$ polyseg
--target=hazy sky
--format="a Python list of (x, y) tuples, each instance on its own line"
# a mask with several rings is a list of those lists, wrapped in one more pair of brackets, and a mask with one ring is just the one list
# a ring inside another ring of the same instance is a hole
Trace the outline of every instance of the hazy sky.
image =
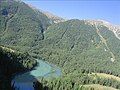
[(32, 5), (33, 6), (39, 9), (41, 9), (45, 11), (48, 11), (58, 16), (60, 16), (64, 18), (70, 19), (74, 18), (81, 19), (102, 19), (110, 22), (114, 24), (119, 24), (120, 26), (120, 1), (114, 0), (116, 1), (110, 0), (104, 0), (106, 1), (102, 0), (101, 1), (93, 0), (89, 1), (85, 0), (24, 0), (24, 2), (25, 2)]

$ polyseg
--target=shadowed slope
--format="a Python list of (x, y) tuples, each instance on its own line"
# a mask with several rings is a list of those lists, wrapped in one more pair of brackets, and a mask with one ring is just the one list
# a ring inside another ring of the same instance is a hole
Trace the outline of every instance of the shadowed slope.
[(8, 89), (10, 90), (11, 88), (11, 80), (13, 76), (17, 73), (19, 73), (23, 71), (25, 71), (31, 69), (36, 65), (36, 61), (26, 53), (23, 53), (23, 54), (19, 52), (13, 50), (9, 48), (2, 46), (0, 46), (0, 82), (1, 82), (0, 86), (0, 90), (8, 90)]

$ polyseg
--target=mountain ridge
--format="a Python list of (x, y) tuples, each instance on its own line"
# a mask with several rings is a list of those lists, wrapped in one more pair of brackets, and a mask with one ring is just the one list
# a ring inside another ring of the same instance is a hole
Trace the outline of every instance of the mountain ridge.
[[(110, 78), (102, 78), (98, 75), (96, 74), (100, 73), (104, 73), (106, 75), (113, 75), (119, 78), (120, 76), (120, 68), (119, 70), (120, 64), (120, 52), (119, 27), (115, 25), (113, 25), (103, 20), (86, 20), (72, 19), (63, 21), (58, 17), (47, 13), (43, 11), (41, 12), (35, 8), (30, 8), (32, 7), (28, 5), (21, 1), (19, 2), (12, 0), (10, 4), (7, 4), (9, 0), (5, 0), (5, 2), (1, 2), (0, 5), (0, 45), (11, 48), (12, 49), (5, 49), (10, 50), (5, 57), (7, 57), (13, 53), (17, 52), (15, 51), (21, 52), (21, 57), (22, 57), (26, 56), (28, 61), (28, 62), (20, 61), (23, 62), (25, 67), (32, 67), (35, 62), (35, 60), (33, 59), (33, 63), (27, 63), (29, 62), (29, 58), (39, 58), (44, 59), (42, 60), (47, 61), (60, 67), (63, 73), (62, 72), (63, 75), (59, 78), (47, 81), (46, 80), (44, 84), (44, 80), (39, 81), (39, 85), (41, 85), (38, 90), (42, 90), (40, 89), (44, 86), (48, 87), (48, 90), (55, 90), (57, 87), (57, 90), (63, 90), (63, 88), (67, 90), (77, 90), (81, 89), (84, 85), (90, 84), (100, 84), (98, 85), (113, 87), (117, 89), (120, 89), (120, 82), (114, 79)], [(13, 57), (13, 61), (17, 62), (17, 61), (19, 57), (19, 53), (17, 57), (16, 54), (14, 59)], [(0, 57), (4, 56), (1, 53)], [(90, 74), (92, 73), (96, 73), (94, 75)], [(5, 60), (0, 60), (2, 62)], [(58, 22), (57, 20), (56, 18), (58, 18)], [(24, 52), (26, 52), (25, 56)], [(11, 65), (10, 63), (8, 66)], [(4, 49), (4, 47), (1, 48)]]
[(67, 21), (61, 17), (55, 15), (47, 11), (44, 11), (40, 9), (38, 9), (35, 7), (29, 4), (28, 4), (32, 9), (36, 11), (41, 12), (48, 17), (51, 21), (51, 23), (54, 22), (52, 23), (57, 23)]
[(110, 29), (108, 30), (112, 30), (117, 38), (120, 39), (119, 35), (120, 33), (117, 33), (120, 31), (120, 27), (118, 25), (114, 25), (106, 21), (102, 20), (85, 20), (88, 24), (95, 25), (95, 24), (98, 25), (103, 25), (107, 27), (108, 28)]

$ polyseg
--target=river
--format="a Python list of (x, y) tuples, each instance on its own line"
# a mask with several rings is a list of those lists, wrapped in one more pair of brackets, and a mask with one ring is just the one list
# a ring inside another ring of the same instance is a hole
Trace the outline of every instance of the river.
[(37, 60), (38, 64), (38, 66), (34, 68), (34, 70), (29, 71), (15, 76), (13, 79), (11, 84), (14, 85), (15, 90), (34, 90), (33, 83), (33, 82), (37, 80), (37, 78), (41, 77), (48, 78), (56, 77), (56, 78), (60, 76), (61, 76), (62, 73), (60, 68), (52, 64), (49, 64), (49, 63), (42, 60)]

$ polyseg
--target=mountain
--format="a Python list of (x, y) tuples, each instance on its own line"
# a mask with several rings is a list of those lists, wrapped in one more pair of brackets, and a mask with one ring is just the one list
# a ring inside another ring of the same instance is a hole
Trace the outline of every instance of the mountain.
[(118, 39), (120, 39), (120, 26), (116, 25), (112, 25), (112, 24), (106, 21), (102, 20), (85, 20), (89, 23), (92, 24), (96, 23), (97, 25), (101, 25), (106, 26), (109, 30), (113, 31)]
[(28, 47), (33, 47), (37, 45), (40, 41), (44, 39), (44, 37), (43, 33), (50, 24), (50, 21), (43, 13), (39, 12), (39, 13), (35, 11), (26, 4), (20, 1), (8, 0), (3, 0), (2, 2), (1, 0), (0, 7), (0, 20), (2, 23), (0, 25), (0, 38), (1, 36), (0, 44), (9, 45), (16, 45)]
[(116, 70), (116, 65), (118, 68), (120, 64), (119, 57), (119, 53), (120, 55), (119, 49), (120, 51), (119, 44), (120, 46), (120, 41), (115, 35), (112, 30), (108, 30), (110, 29), (104, 25), (94, 23), (92, 24), (87, 21), (83, 20), (79, 20), (75, 19), (77, 20), (69, 20), (65, 22), (61, 23), (55, 24), (49, 27), (47, 31), (45, 31), (45, 36), (43, 44), (44, 46), (40, 51), (40, 55), (47, 60), (51, 60), (49, 61), (57, 64), (64, 68), (64, 69), (66, 73), (69, 72), (76, 70), (80, 69), (93, 70), (93, 68), (99, 71), (99, 70), (102, 71), (102, 70), (113, 72), (117, 71), (118, 75), (120, 74), (118, 70)]
[(63, 22), (66, 21), (66, 20), (62, 18), (52, 14), (53, 13), (47, 12), (45, 12), (41, 10), (42, 13), (46, 15), (49, 19), (55, 23)]
[(33, 6), (29, 4), (30, 7), (37, 12), (40, 12), (47, 16), (50, 20), (51, 23), (57, 23), (66, 21), (66, 20), (62, 18), (51, 13), (47, 11), (40, 10)]
[[(48, 28), (44, 33), (44, 40), (42, 43), (42, 48), (38, 47), (33, 50), (35, 53), (40, 54), (42, 58), (61, 67), (65, 76), (64, 76), (58, 80), (53, 80), (51, 85), (51, 81), (47, 84), (52, 86), (51, 87), (55, 87), (51, 90), (55, 90), (53, 89), (58, 88), (61, 90), (62, 87), (71, 90), (78, 88), (80, 88), (76, 90), (81, 90), (82, 87), (75, 85), (83, 84), (81, 85), (92, 84), (90, 83), (95, 84), (95, 88), (97, 83), (98, 84), (105, 86), (111, 86), (115, 88), (120, 89), (119, 84), (120, 86), (120, 81), (114, 78), (111, 78), (115, 76), (119, 78), (120, 76), (120, 68), (119, 70), (120, 64), (120, 59), (119, 61), (120, 55), (120, 50), (119, 45), (120, 47), (120, 41), (113, 28), (112, 29), (110, 28), (115, 26), (109, 26), (106, 22), (95, 20), (83, 20), (73, 19), (67, 21), (58, 23), (50, 26)], [(70, 84), (66, 84), (67, 81)], [(102, 76), (100, 75), (103, 74)]]
[[(40, 86), (38, 90), (42, 90), (40, 89), (44, 86), (48, 87), (51, 90), (81, 90), (81, 88), (86, 88), (86, 85), (90, 84), (91, 87), (92, 83), (94, 87), (101, 86), (107, 86), (108, 88), (112, 87), (118, 89), (120, 89), (120, 80), (115, 78), (120, 78), (120, 47), (119, 49), (120, 43), (120, 27), (115, 25), (110, 24), (110, 23), (103, 20), (81, 20), (77, 19), (65, 20), (59, 17), (43, 11), (32, 7), (28, 5), (23, 2), (14, 0), (2, 0), (0, 4), (0, 45), (4, 45), (5, 47), (14, 48), (16, 52), (17, 51), (23, 53), (27, 51), (27, 56), (33, 58), (33, 57), (37, 58), (41, 57), (43, 59), (60, 67), (63, 73), (63, 75), (59, 78), (51, 80), (46, 81), (42, 80), (39, 81), (36, 85)], [(17, 65), (17, 58), (19, 56), (15, 56), (17, 57), (13, 59), (16, 63), (15, 65)], [(9, 53), (11, 53), (15, 52), (13, 50), (10, 49), (8, 50), (13, 51)], [(34, 66), (30, 64), (31, 68)], [(21, 56), (22, 57), (25, 55), (23, 54)], [(23, 64), (22, 64), (23, 66), (27, 64)], [(2, 53), (1, 56), (3, 56)], [(3, 62), (2, 59), (1, 62)], [(94, 90), (93, 87), (92, 90)], [(28, 65), (29, 68), (29, 63)], [(8, 68), (11, 69), (13, 68)]]

